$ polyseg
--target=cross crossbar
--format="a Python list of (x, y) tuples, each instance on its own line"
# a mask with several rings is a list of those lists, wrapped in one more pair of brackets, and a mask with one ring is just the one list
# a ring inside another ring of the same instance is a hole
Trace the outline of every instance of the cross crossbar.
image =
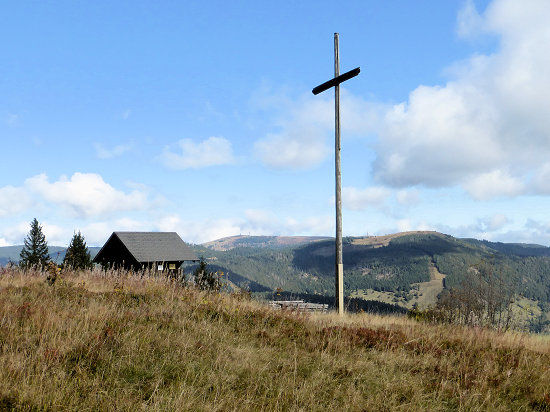
[(360, 67), (358, 67), (334, 78), (314, 88), (312, 91), (313, 94), (316, 95), (328, 89), (352, 78), (356, 76), (360, 73)]

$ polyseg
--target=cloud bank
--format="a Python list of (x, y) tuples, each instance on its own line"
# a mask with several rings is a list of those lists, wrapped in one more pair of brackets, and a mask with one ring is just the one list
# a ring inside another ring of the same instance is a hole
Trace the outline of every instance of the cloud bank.
[[(254, 104), (270, 112), (273, 118), (270, 127), (274, 130), (258, 139), (254, 145), (254, 154), (266, 167), (278, 170), (308, 170), (317, 167), (333, 153), (334, 141), (334, 101), (324, 96), (303, 95), (295, 99), (285, 96), (276, 96), (265, 93), (261, 97), (256, 99)], [(363, 135), (379, 121), (382, 104), (368, 102), (350, 94), (341, 88), (341, 108), (342, 132), (344, 136), (355, 135)]]
[(490, 55), (476, 55), (452, 67), (452, 79), (442, 86), (419, 86), (410, 93), (408, 101), (395, 105), (385, 113), (379, 141), (376, 148), (377, 158), (373, 166), (375, 177), (384, 184), (395, 187), (421, 185), (429, 187), (440, 187), (460, 185), (476, 199), (483, 200), (499, 197), (512, 197), (524, 194), (549, 194), (549, 186), (543, 177), (549, 175), (550, 165), (547, 155), (550, 149), (550, 117), (547, 112), (550, 105), (550, 52), (548, 46), (550, 39), (550, 9), (546, 1), (538, 0), (519, 2), (512, 0), (495, 0), (481, 16), (469, 1), (459, 16), (458, 31), (461, 36), (471, 38), (482, 35), (497, 36), (501, 42), (498, 51)]
[(69, 179), (63, 176), (58, 181), (50, 182), (47, 175), (41, 174), (30, 178), (25, 181), (24, 188), (32, 195), (38, 195), (43, 201), (66, 208), (78, 217), (85, 218), (96, 217), (115, 212), (146, 209), (148, 205), (148, 194), (142, 191), (136, 190), (126, 193), (116, 189), (104, 181), (100, 175), (92, 173), (76, 173)]

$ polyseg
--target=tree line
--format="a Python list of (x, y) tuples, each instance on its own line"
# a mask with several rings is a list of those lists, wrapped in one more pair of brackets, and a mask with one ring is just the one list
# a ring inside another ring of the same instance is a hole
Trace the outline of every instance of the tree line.
[[(51, 260), (47, 241), (41, 226), (35, 217), (30, 224), (30, 230), (24, 240), (24, 244), (20, 254), (19, 266), (25, 269), (33, 268), (33, 267), (42, 269), (55, 264)], [(93, 267), (90, 251), (88, 250), (84, 236), (79, 232), (73, 235), (61, 265), (64, 268), (68, 268), (76, 270), (85, 270)]]

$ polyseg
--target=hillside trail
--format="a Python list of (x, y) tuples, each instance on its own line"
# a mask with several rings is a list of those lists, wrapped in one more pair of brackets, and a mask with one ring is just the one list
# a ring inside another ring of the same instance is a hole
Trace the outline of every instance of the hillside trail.
[(419, 295), (418, 300), (415, 300), (420, 308), (425, 308), (436, 303), (437, 301), (437, 297), (442, 291), (444, 287), (444, 280), (446, 275), (440, 272), (432, 259), (429, 269), (430, 275), (430, 281), (412, 284), (418, 286)]

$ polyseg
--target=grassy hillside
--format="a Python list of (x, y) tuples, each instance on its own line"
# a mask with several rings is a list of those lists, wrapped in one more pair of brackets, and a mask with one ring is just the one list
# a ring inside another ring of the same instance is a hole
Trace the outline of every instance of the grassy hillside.
[[(493, 269), (488, 275), (501, 291), (509, 291), (514, 298), (514, 316), (519, 317), (518, 326), (535, 330), (544, 330), (547, 316), (550, 312), (550, 248), (538, 245), (497, 243), (470, 239), (461, 239), (435, 232), (406, 232), (391, 235), (344, 239), (344, 284), (346, 296), (380, 301), (408, 308), (418, 305), (422, 307), (435, 304), (439, 295), (444, 289), (459, 288), (466, 282), (471, 282), (476, 265), (487, 264)], [(212, 270), (223, 273), (228, 285), (235, 289), (244, 288), (265, 297), (279, 289), (295, 297), (307, 296), (310, 301), (331, 302), (334, 294), (334, 242), (329, 239), (302, 237), (237, 236), (223, 239), (204, 246), (194, 246), (197, 255), (205, 257)], [(61, 262), (65, 253), (62, 249), (59, 255), (53, 253), (54, 260)], [(193, 272), (193, 267), (186, 267), (187, 273)], [(90, 248), (93, 255), (98, 249)], [(0, 248), (0, 260), (2, 251), (7, 248)]]
[(548, 338), (459, 327), (420, 324), (402, 317), (382, 317), (363, 314), (338, 318), (332, 315), (302, 316), (277, 312), (238, 296), (203, 293), (158, 279), (122, 276), (117, 278), (106, 277), (99, 273), (67, 273), (51, 287), (40, 276), (4, 271), (0, 277), (0, 410), (223, 410), (324, 411), (328, 410), (425, 411), (463, 410), (550, 410), (550, 347)]

